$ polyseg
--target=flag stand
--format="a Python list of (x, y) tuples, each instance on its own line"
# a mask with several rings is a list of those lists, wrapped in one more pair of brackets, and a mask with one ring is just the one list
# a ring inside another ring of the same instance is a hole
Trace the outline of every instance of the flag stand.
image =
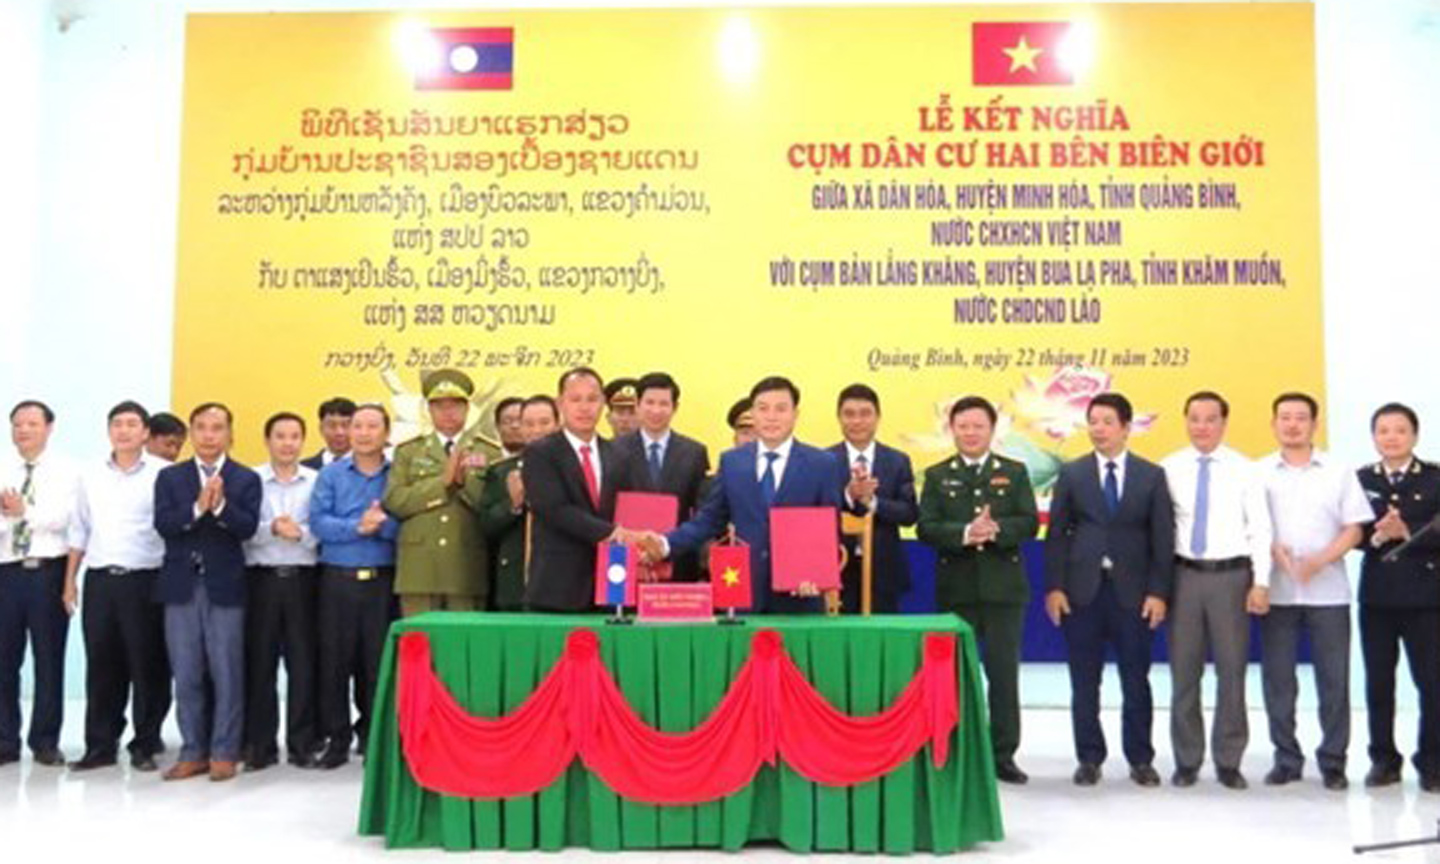
[(718, 619), (717, 623), (724, 625), (739, 625), (745, 623), (744, 619), (737, 617), (735, 608), (731, 607), (726, 610), (726, 615)]
[(633, 619), (626, 618), (623, 604), (618, 604), (614, 606), (614, 612), (612, 617), (606, 619), (606, 623), (612, 625), (631, 625), (634, 623)]

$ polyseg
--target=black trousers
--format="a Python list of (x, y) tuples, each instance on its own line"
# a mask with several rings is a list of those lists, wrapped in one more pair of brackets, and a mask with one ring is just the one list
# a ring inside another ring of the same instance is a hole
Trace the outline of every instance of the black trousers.
[(134, 728), (128, 750), (135, 756), (152, 756), (162, 751), (161, 729), (172, 702), (169, 667), (164, 634), (164, 607), (154, 599), (159, 571), (151, 570), (123, 572), (91, 568), (86, 573), (83, 594), (82, 628), (87, 657), (85, 735), (87, 756), (116, 756), (126, 724), (126, 706), (129, 701)]
[[(348, 748), (354, 733), (364, 742), (368, 733), (381, 656), (390, 623), (394, 618), (393, 568), (380, 568), (372, 579), (357, 578), (358, 571), (325, 566), (319, 577), (319, 650), (320, 732), (332, 749)], [(359, 721), (352, 727), (350, 713), (350, 690), (352, 674), (354, 679), (354, 697), (359, 709)]]
[(1404, 759), (1395, 744), (1394, 729), (1396, 670), (1402, 644), (1406, 655), (1412, 679), (1418, 693), (1419, 723), (1417, 749), (1412, 762), (1424, 776), (1440, 777), (1440, 609), (1387, 608), (1362, 605), (1359, 614), (1362, 653), (1366, 676), (1365, 688), (1369, 727), (1369, 755), (1373, 765), (1399, 768)]
[(35, 568), (19, 563), (0, 565), (0, 755), (18, 755), (20, 748), (20, 674), (28, 636), (34, 662), (33, 706), (27, 742), (33, 752), (57, 748), (63, 719), (64, 659), (69, 622), (63, 603), (65, 558), (40, 560)]
[(1091, 604), (1072, 607), (1072, 613), (1061, 620), (1068, 651), (1068, 662), (1072, 693), (1071, 716), (1078, 762), (1099, 765), (1106, 760), (1108, 751), (1100, 719), (1100, 695), (1107, 646), (1114, 646), (1121, 681), (1122, 701), (1122, 750), (1130, 765), (1148, 765), (1155, 759), (1152, 739), (1153, 699), (1148, 677), (1153, 636), (1139, 609), (1122, 606), (1115, 592), (1112, 580), (1106, 578)]
[(247, 571), (246, 642), (246, 682), (245, 751), (250, 761), (278, 756), (279, 708), (277, 691), (278, 667), (283, 657), (287, 677), (285, 739), (287, 752), (292, 755), (309, 754), (317, 748), (318, 736), (316, 669), (318, 661), (317, 569), (313, 567), (253, 567)]

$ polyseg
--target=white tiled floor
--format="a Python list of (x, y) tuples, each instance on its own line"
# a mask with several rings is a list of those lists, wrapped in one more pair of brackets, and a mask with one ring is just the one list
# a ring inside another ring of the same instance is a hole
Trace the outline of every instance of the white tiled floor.
[[(969, 860), (1145, 862), (1151, 864), (1205, 861), (1239, 864), (1292, 861), (1307, 864), (1352, 859), (1351, 844), (1435, 834), (1440, 796), (1420, 793), (1408, 771), (1404, 785), (1375, 793), (1363, 790), (1363, 715), (1356, 713), (1351, 762), (1352, 789), (1346, 794), (1327, 793), (1313, 776), (1297, 786), (1268, 790), (1259, 781), (1268, 765), (1263, 713), (1252, 712), (1252, 744), (1244, 768), (1254, 786), (1242, 794), (1221, 788), (1208, 773), (1192, 789), (1141, 789), (1128, 782), (1122, 760), (1112, 755), (1104, 782), (1094, 790), (1077, 790), (1068, 779), (1073, 766), (1067, 712), (1039, 708), (1026, 711), (1022, 764), (1033, 776), (1027, 788), (1001, 787), (1008, 839), (970, 852)], [(27, 757), (19, 766), (0, 767), (0, 862), (171, 861), (205, 862), (239, 860), (277, 864), (339, 860), (455, 860), (444, 852), (385, 853), (380, 841), (355, 835), (361, 770), (357, 761), (335, 772), (303, 772), (284, 766), (219, 786), (200, 779), (172, 785), (120, 768), (79, 775), (32, 765)], [(631, 853), (619, 856), (567, 851), (566, 857), (664, 861), (723, 860), (723, 853)], [(1375, 862), (1440, 861), (1440, 847), (1370, 855)], [(1156, 712), (1157, 767), (1169, 778), (1168, 714)], [(1312, 747), (1316, 736), (1313, 712), (1303, 715), (1302, 741)], [(794, 857), (772, 849), (750, 849), (745, 857), (782, 860)], [(1118, 714), (1109, 711), (1104, 722), (1113, 742), (1118, 741)], [(1414, 716), (1400, 717), (1401, 740), (1410, 739)], [(78, 755), (79, 744), (66, 738), (70, 755)]]

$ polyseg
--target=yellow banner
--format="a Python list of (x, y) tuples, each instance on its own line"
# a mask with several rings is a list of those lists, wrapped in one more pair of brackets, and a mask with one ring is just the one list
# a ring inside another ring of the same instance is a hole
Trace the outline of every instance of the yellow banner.
[(188, 20), (174, 372), (176, 409), (219, 398), (236, 409), (241, 458), (260, 458), (260, 424), (276, 409), (306, 412), (329, 395), (393, 402), (408, 435), (425, 421), (416, 393), (422, 369), (454, 365), (479, 382), (481, 409), (503, 395), (551, 392), (562, 369), (584, 363), (611, 377), (669, 370), (684, 388), (677, 427), (718, 447), (729, 444), (724, 411), (764, 374), (788, 374), (803, 391), (800, 437), (820, 445), (839, 439), (833, 399), (845, 384), (867, 382), (882, 395), (882, 437), (908, 450), (920, 467), (951, 452), (945, 410), (959, 395), (981, 393), (1002, 406), (1004, 449), (1028, 459), (1043, 486), (1058, 459), (1084, 452), (1083, 404), (1101, 387), (1129, 394), (1141, 418), (1137, 451), (1157, 457), (1184, 443), (1181, 403), (1191, 390), (1217, 388), (1233, 402), (1232, 442), (1255, 455), (1270, 448), (1269, 400), (1283, 389), (1323, 394), (1312, 8), (1303, 4), (1250, 4), (258, 15), (194, 15)]

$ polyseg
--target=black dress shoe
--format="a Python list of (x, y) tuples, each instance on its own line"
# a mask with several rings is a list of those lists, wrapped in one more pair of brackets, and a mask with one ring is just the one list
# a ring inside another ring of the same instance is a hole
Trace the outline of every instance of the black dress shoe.
[(15, 763), (20, 761), (20, 755), (17, 753), (5, 752), (0, 754), (0, 766)]
[(279, 763), (277, 754), (265, 754), (245, 760), (245, 769), (247, 773), (262, 771)]
[(1173, 786), (1181, 788), (1187, 788), (1195, 785), (1198, 778), (1198, 773), (1197, 769), (1189, 768), (1177, 768), (1172, 775), (1171, 782)]
[(65, 767), (66, 761), (63, 752), (56, 748), (47, 748), (35, 752), (33, 757), (36, 764), (49, 767)]
[(1401, 767), (1392, 765), (1372, 765), (1364, 779), (1364, 785), (1369, 788), (1377, 788), (1397, 784), (1401, 779)]
[(81, 759), (71, 762), (68, 767), (70, 771), (80, 772), (115, 766), (118, 758), (113, 754), (99, 754), (87, 753)]
[(1294, 769), (1276, 765), (1270, 770), (1264, 778), (1265, 785), (1274, 786), (1282, 786), (1300, 780), (1302, 776), (1300, 769)]
[(1159, 774), (1150, 764), (1131, 765), (1129, 774), (1132, 781), (1141, 787), (1158, 787), (1161, 782)]
[(326, 770), (331, 770), (347, 764), (349, 759), (348, 748), (332, 748), (327, 749), (318, 761), (317, 767)]
[(1001, 782), (1014, 785), (1025, 785), (1028, 781), (1028, 775), (1016, 765), (1013, 760), (1005, 760), (996, 764), (996, 778)]
[(1217, 778), (1221, 785), (1229, 789), (1240, 791), (1248, 789), (1248, 783), (1246, 779), (1238, 769), (1230, 768), (1219, 768), (1217, 771)]
[(317, 767), (318, 763), (318, 755), (308, 752), (297, 752), (288, 754), (287, 759), (288, 764), (295, 767), (303, 769), (312, 769)]
[(1073, 777), (1073, 783), (1078, 786), (1095, 786), (1100, 780), (1102, 775), (1101, 766), (1089, 763), (1081, 763), (1074, 772)]
[(1426, 792), (1440, 792), (1440, 773), (1422, 773), (1420, 780), (1420, 788)]
[(133, 770), (140, 772), (154, 772), (158, 770), (158, 765), (153, 754), (147, 754), (139, 753), (131, 755), (131, 766)]
[(1348, 780), (1343, 771), (1331, 769), (1333, 770), (1323, 770), (1322, 775), (1324, 788), (1331, 791), (1342, 791), (1348, 789)]

